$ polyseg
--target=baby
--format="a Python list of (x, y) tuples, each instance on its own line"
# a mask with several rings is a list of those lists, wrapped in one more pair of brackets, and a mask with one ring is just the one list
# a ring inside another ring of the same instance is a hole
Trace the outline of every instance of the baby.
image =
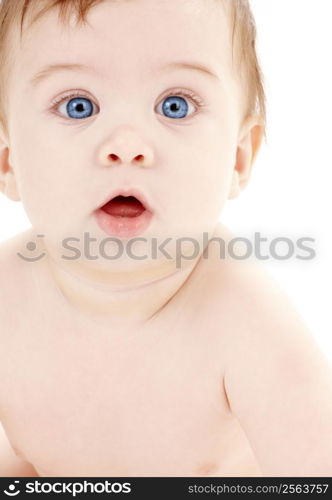
[(0, 187), (9, 200), (21, 201), (33, 227), (0, 245), (1, 270), (0, 323), (0, 418), (3, 431), (0, 458), (0, 476), (96, 477), (101, 476), (332, 476), (332, 373), (330, 365), (288, 299), (253, 258), (242, 260), (221, 252), (234, 236), (218, 219), (227, 200), (236, 198), (249, 181), (253, 163), (264, 136), (265, 116), (263, 83), (255, 51), (255, 26), (247, 0), (103, 0), (58, 1), (1, 0), (0, 15), (1, 100)]

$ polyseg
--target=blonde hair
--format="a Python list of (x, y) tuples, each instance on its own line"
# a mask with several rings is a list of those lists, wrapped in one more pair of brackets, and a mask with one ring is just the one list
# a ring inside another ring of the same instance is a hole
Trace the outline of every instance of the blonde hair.
[[(32, 18), (30, 26), (48, 12), (54, 9), (58, 8), (59, 21), (65, 25), (69, 23), (72, 14), (76, 15), (77, 24), (85, 24), (87, 14), (93, 6), (106, 0), (40, 0), (36, 3), (31, 0), (0, 0), (0, 128), (8, 136), (6, 104), (7, 100), (7, 92), (6, 85), (8, 78), (10, 58), (10, 36), (13, 30), (13, 26), (19, 22), (21, 37), (23, 32), (23, 26), (27, 13), (35, 10), (36, 15)], [(256, 51), (256, 26), (250, 7), (249, 0), (214, 0), (225, 4), (231, 18), (232, 49), (236, 59), (241, 76), (241, 81), (245, 83), (245, 89), (247, 96), (247, 106), (246, 115), (257, 115), (264, 128), (266, 124), (266, 102), (262, 74)], [(115, 1), (129, 1), (127, 0), (111, 0)]]

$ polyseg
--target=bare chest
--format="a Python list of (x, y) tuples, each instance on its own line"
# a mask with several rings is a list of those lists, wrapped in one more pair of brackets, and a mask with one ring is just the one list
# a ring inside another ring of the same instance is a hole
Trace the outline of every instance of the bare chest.
[(257, 475), (257, 465), (242, 431), (227, 410), (222, 388), (222, 370), (208, 334), (183, 324), (172, 330), (137, 332), (125, 339), (98, 337), (98, 332), (69, 332), (58, 320), (42, 326), (32, 325), (23, 332), (15, 331), (8, 339), (6, 348), (7, 354), (2, 366), (2, 382), (1, 394), (3, 421), (12, 443), (22, 456), (33, 465), (41, 476), (188, 476)]
[(0, 415), (11, 444), (22, 457), (32, 464), (41, 476), (237, 476), (261, 475), (244, 433), (229, 411), (223, 388), (223, 354), (219, 340), (222, 327), (216, 320), (209, 305), (203, 306), (202, 291), (192, 295), (193, 302), (176, 316), (168, 315), (167, 321), (155, 323), (154, 327), (133, 331), (126, 335), (71, 322), (69, 318), (40, 295), (36, 315), (22, 303), (20, 314), (11, 314), (1, 335), (3, 348), (0, 363)]

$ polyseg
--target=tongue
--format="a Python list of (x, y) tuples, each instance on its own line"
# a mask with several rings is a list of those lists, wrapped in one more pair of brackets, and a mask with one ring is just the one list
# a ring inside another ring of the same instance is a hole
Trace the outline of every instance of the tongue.
[(145, 209), (141, 202), (134, 197), (128, 197), (118, 196), (106, 204), (102, 209), (102, 210), (110, 215), (117, 217), (136, 217), (142, 214)]

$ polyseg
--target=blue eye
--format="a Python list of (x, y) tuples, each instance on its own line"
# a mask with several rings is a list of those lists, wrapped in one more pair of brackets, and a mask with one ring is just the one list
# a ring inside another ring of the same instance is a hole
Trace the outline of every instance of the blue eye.
[[(185, 90), (179, 88), (174, 90), (173, 89), (173, 93), (168, 95), (162, 102), (162, 112), (166, 117), (176, 119), (182, 119), (187, 117), (191, 105), (193, 108), (193, 115), (200, 108), (204, 106), (202, 99), (196, 95), (191, 91)], [(159, 107), (158, 105), (157, 109), (158, 111)], [(195, 109), (195, 104), (196, 106), (197, 109)]]
[(75, 120), (89, 118), (92, 114), (96, 106), (91, 100), (88, 96), (82, 95), (83, 91), (76, 91), (56, 99), (51, 103), (50, 111), (56, 115), (60, 115), (68, 119), (70, 118)]
[(178, 119), (183, 118), (187, 115), (189, 108), (188, 104), (185, 99), (179, 96), (170, 96), (163, 101), (162, 109), (164, 114), (168, 117)]
[(70, 118), (83, 119), (91, 116), (93, 112), (93, 105), (89, 99), (79, 97), (70, 100), (66, 106), (66, 110)]

